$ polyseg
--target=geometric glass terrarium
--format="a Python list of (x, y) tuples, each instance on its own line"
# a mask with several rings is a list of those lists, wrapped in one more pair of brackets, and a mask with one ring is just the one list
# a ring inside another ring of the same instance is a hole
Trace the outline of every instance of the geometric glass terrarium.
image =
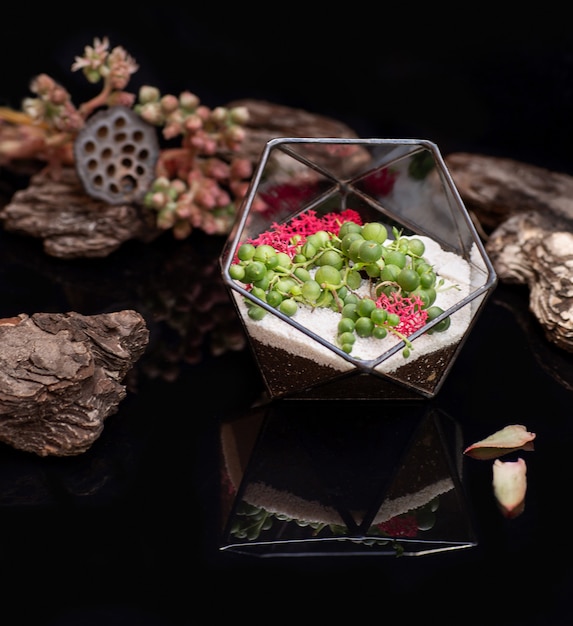
[(308, 399), (422, 399), (436, 396), (497, 280), (495, 271), (436, 145), (423, 139), (276, 138), (267, 143), (234, 226), (220, 258), (223, 280), (229, 289), (271, 398)]

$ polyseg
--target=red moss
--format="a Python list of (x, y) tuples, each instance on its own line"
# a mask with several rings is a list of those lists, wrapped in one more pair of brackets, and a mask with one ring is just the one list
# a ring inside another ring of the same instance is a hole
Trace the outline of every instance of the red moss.
[(395, 327), (395, 330), (407, 337), (424, 326), (426, 324), (428, 313), (423, 307), (424, 303), (418, 296), (410, 297), (403, 297), (397, 292), (393, 292), (390, 298), (386, 293), (382, 293), (376, 302), (377, 306), (384, 309), (390, 313), (398, 315), (400, 319), (400, 323)]
[(415, 515), (405, 514), (406, 515), (397, 516), (375, 526), (382, 534), (394, 537), (415, 537), (418, 533), (418, 527)]
[(314, 210), (309, 210), (297, 216), (285, 223), (273, 223), (271, 229), (248, 241), (256, 246), (263, 244), (271, 245), (278, 252), (284, 252), (293, 258), (297, 246), (303, 244), (307, 237), (320, 230), (324, 230), (337, 235), (342, 223), (349, 221), (362, 225), (361, 216), (351, 208), (341, 212), (332, 212), (319, 217)]

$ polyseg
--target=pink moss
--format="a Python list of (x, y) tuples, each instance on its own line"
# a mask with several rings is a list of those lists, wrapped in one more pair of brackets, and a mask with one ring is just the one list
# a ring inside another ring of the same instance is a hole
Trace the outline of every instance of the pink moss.
[(284, 252), (292, 258), (296, 252), (296, 248), (304, 243), (307, 237), (320, 230), (324, 230), (337, 235), (342, 223), (351, 221), (361, 225), (362, 221), (360, 216), (353, 208), (340, 212), (332, 212), (319, 217), (314, 210), (309, 210), (297, 216), (285, 223), (273, 223), (271, 229), (248, 241), (255, 246), (263, 244), (271, 245), (278, 252)]
[(390, 297), (383, 292), (376, 302), (377, 306), (384, 309), (390, 313), (396, 314), (400, 319), (400, 323), (395, 328), (396, 331), (407, 337), (424, 326), (426, 323), (428, 315), (427, 311), (423, 307), (423, 301), (418, 296), (410, 297), (403, 297), (398, 292), (394, 292)]

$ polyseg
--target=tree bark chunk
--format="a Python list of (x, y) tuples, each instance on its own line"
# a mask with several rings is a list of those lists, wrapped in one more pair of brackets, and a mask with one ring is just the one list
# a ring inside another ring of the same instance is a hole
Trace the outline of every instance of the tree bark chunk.
[(516, 161), (485, 156), (461, 153), (449, 155), (445, 160), (462, 199), (482, 227), (491, 231), (487, 236), (485, 246), (499, 279), (505, 283), (527, 285), (529, 292), (529, 308), (541, 325), (547, 339), (563, 350), (573, 353), (573, 177)]
[(161, 232), (155, 227), (153, 213), (134, 204), (112, 205), (89, 196), (85, 191), (74, 168), (68, 167), (62, 169), (61, 179), (57, 181), (40, 173), (33, 176), (28, 187), (16, 192), (10, 202), (0, 212), (0, 217), (6, 230), (41, 239), (46, 253), (51, 256), (63, 258), (93, 258), (106, 257), (128, 240), (135, 239), (150, 241)]
[(148, 343), (149, 333), (143, 318), (136, 311), (124, 310), (117, 312), (90, 316), (86, 316), (73, 312), (62, 314), (51, 313), (21, 314), (17, 317), (0, 319), (0, 440), (14, 448), (42, 456), (73, 456), (85, 452), (102, 433), (105, 419), (116, 412), (118, 405), (126, 396), (126, 388), (122, 382), (127, 373), (143, 353)]
[(559, 220), (540, 212), (530, 212), (510, 217), (493, 232), (486, 244), (486, 249), (500, 279), (507, 283), (522, 284), (527, 285), (529, 292), (529, 308), (542, 325), (547, 339), (562, 349), (573, 353), (573, 222), (566, 226)]
[[(358, 138), (358, 134), (345, 124), (332, 118), (307, 111), (261, 100), (251, 99), (234, 100), (227, 104), (227, 108), (244, 107), (249, 111), (249, 118), (245, 126), (246, 135), (240, 150), (241, 154), (250, 159), (253, 164), (257, 164), (268, 141), (280, 137), (317, 138), (321, 137), (344, 138)], [(350, 169), (354, 164), (359, 165), (371, 158), (366, 150), (357, 150), (348, 157)], [(330, 158), (326, 150), (319, 153), (325, 159)], [(339, 156), (333, 155), (333, 159), (340, 168)], [(328, 159), (322, 163), (328, 167)]]
[(485, 231), (492, 231), (510, 216), (530, 211), (542, 211), (567, 220), (573, 220), (573, 177), (510, 159), (465, 153), (452, 153), (444, 159), (467, 209), (474, 214)]

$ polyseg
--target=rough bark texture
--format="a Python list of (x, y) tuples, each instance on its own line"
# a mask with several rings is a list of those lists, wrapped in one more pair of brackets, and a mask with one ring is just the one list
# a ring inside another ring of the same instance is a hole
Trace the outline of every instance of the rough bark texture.
[[(227, 106), (232, 107), (242, 106), (246, 107), (249, 113), (249, 119), (246, 125), (246, 135), (241, 152), (255, 163), (258, 161), (267, 142), (272, 139), (279, 137), (322, 137), (357, 138), (356, 133), (346, 125), (337, 120), (301, 109), (293, 108), (261, 100), (249, 99), (231, 101)], [(358, 157), (362, 158), (366, 155), (362, 152)]]
[(500, 280), (510, 284), (525, 284), (529, 290), (529, 308), (540, 323), (548, 340), (568, 352), (573, 352), (573, 177), (508, 159), (461, 153), (448, 156), (446, 162), (466, 207), (472, 212), (484, 231), (489, 229), (485, 245)]
[(468, 210), (474, 213), (485, 231), (492, 231), (513, 214), (522, 214), (529, 211), (544, 212), (568, 220), (573, 220), (573, 177), (510, 159), (500, 158), (468, 153), (452, 153), (444, 159)]
[(16, 192), (10, 202), (0, 212), (0, 218), (6, 230), (41, 239), (46, 253), (51, 256), (70, 259), (83, 257), (88, 258), (105, 257), (131, 238), (148, 242), (158, 235), (152, 212), (134, 204), (114, 205), (90, 197), (85, 191), (74, 168), (67, 167), (62, 170), (61, 180), (56, 181), (39, 173), (33, 176), (28, 187)]
[(119, 403), (125, 398), (126, 389), (122, 382), (127, 373), (143, 353), (148, 343), (149, 334), (144, 319), (136, 312), (129, 309), (117, 312), (90, 316), (85, 316), (72, 312), (63, 314), (45, 313), (0, 319), (0, 440), (18, 449), (42, 456), (72, 456), (85, 452), (101, 434), (105, 419), (116, 412)]

